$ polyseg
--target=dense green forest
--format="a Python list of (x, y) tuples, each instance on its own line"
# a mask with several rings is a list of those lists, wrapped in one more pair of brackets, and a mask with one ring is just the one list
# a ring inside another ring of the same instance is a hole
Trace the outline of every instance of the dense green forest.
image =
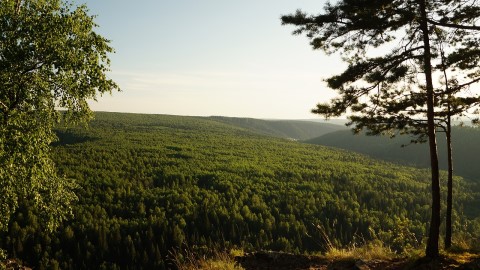
[[(412, 139), (409, 135), (399, 135), (393, 138), (386, 136), (368, 136), (363, 133), (356, 135), (349, 130), (343, 130), (330, 133), (311, 139), (305, 141), (309, 143), (336, 147), (369, 155), (376, 158), (422, 168), (429, 166), (428, 144), (414, 144), (410, 143)], [(454, 163), (454, 173), (480, 183), (480, 166), (476, 166), (480, 161), (478, 154), (480, 151), (480, 128), (464, 126), (455, 126), (452, 130), (452, 143)], [(446, 170), (447, 168), (447, 154), (445, 133), (437, 133), (438, 150), (440, 162), (440, 168)]]
[[(87, 128), (57, 129), (60, 140), (52, 147), (59, 174), (77, 180), (79, 201), (74, 209), (74, 218), (64, 223), (54, 234), (44, 231), (35, 212), (24, 202), (10, 224), (8, 232), (0, 236), (1, 246), (14, 256), (25, 260), (37, 269), (162, 269), (170, 267), (170, 254), (175, 249), (188, 247), (197, 250), (235, 247), (251, 250), (267, 249), (294, 252), (318, 252), (326, 249), (316, 225), (321, 225), (330, 239), (339, 247), (360, 239), (379, 239), (398, 252), (422, 244), (425, 239), (430, 209), (429, 171), (397, 165), (347, 151), (262, 135), (215, 118), (109, 113), (96, 113), (96, 118)], [(479, 185), (456, 176), (455, 181), (455, 232), (471, 239), (480, 238), (480, 190)]]

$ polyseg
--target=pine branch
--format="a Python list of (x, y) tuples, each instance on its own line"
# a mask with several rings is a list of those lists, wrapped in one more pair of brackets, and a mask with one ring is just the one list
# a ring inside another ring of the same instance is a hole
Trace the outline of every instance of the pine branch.
[(434, 25), (439, 26), (453, 28), (457, 29), (472, 30), (480, 30), (480, 26), (470, 25), (464, 25), (449, 23), (440, 22), (434, 21), (430, 19), (427, 19), (428, 22)]
[(480, 77), (471, 81), (457, 86), (458, 87), (450, 88), (443, 93), (445, 94), (451, 94), (467, 86), (469, 86), (480, 81)]

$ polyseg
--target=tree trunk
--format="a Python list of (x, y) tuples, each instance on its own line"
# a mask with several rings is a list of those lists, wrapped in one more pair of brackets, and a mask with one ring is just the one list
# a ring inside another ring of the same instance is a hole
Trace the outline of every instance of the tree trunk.
[(448, 106), (449, 114), (447, 119), (446, 142), (447, 140), (448, 169), (447, 192), (446, 226), (445, 239), (445, 249), (449, 249), (451, 247), (452, 239), (452, 214), (453, 192), (453, 160), (452, 155), (451, 132), (451, 126), (450, 107), (450, 103)]
[(15, 13), (18, 15), (20, 11), (21, 4), (21, 0), (16, 0)]
[(423, 34), (424, 51), (423, 55), (424, 61), (424, 69), (426, 81), (426, 95), (428, 132), (431, 168), (432, 209), (429, 233), (426, 250), (426, 257), (431, 258), (437, 258), (439, 255), (439, 240), (440, 218), (440, 195), (439, 172), (437, 147), (435, 126), (434, 119), (434, 97), (431, 60), (429, 32), (427, 19), (426, 6), (426, 0), (419, 0), (420, 13), (421, 13), (420, 27)]

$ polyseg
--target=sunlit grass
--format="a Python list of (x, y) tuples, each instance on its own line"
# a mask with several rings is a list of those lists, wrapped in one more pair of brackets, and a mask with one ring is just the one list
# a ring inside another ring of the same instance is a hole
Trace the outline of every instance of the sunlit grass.
[(221, 252), (216, 252), (210, 256), (199, 256), (194, 253), (190, 251), (186, 250), (180, 253), (176, 252), (172, 254), (173, 260), (178, 270), (245, 270), (236, 263), (234, 258), (237, 256), (244, 256), (244, 251), (237, 249), (233, 249), (229, 252), (225, 251)]
[(474, 254), (469, 252), (455, 253), (449, 252), (445, 252), (441, 255), (443, 255), (448, 258), (452, 259), (461, 264), (464, 264), (470, 262), (474, 259), (476, 259), (480, 258), (480, 255), (478, 254)]
[(325, 254), (326, 258), (331, 260), (348, 259), (376, 260), (388, 260), (399, 257), (389, 247), (384, 245), (381, 241), (372, 241), (360, 246), (355, 245), (345, 248), (337, 248), (333, 247), (328, 250)]

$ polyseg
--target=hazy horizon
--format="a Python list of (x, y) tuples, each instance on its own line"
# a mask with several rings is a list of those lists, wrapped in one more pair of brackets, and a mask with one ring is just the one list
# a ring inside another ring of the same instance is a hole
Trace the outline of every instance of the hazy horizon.
[(312, 116), (314, 117), (306, 118), (261, 118), (257, 117), (239, 116), (230, 116), (214, 114), (210, 115), (197, 115), (181, 114), (159, 113), (137, 112), (111, 111), (103, 110), (93, 110), (94, 113), (98, 112), (101, 113), (123, 113), (134, 114), (157, 115), (181, 116), (190, 117), (218, 117), (237, 118), (258, 119), (258, 120), (281, 121), (303, 121), (322, 122), (335, 124), (339, 124), (341, 122), (346, 122), (349, 120), (346, 118), (332, 118), (326, 119), (319, 116), (315, 117), (314, 113)]
[(251, 0), (239, 2), (228, 2), (209, 0), (198, 2), (190, 0), (166, 1), (147, 0), (140, 3), (123, 0), (79, 0), (79, 4), (86, 3), (92, 15), (96, 15), (97, 31), (109, 40), (116, 53), (111, 55), (111, 71), (108, 75), (120, 85), (122, 92), (98, 98), (98, 102), (90, 102), (92, 110), (140, 113), (205, 116), (218, 115), (233, 117), (243, 117), (279, 119), (312, 119), (321, 118), (309, 112), (319, 102), (324, 102), (334, 96), (322, 80), (341, 71), (343, 65), (337, 55), (325, 56), (321, 51), (312, 51), (307, 38), (292, 35), (293, 28), (281, 25), (280, 16), (294, 12), (298, 9), (313, 13), (322, 12), (325, 1), (306, 0), (302, 1), (268, 0), (260, 2)]

